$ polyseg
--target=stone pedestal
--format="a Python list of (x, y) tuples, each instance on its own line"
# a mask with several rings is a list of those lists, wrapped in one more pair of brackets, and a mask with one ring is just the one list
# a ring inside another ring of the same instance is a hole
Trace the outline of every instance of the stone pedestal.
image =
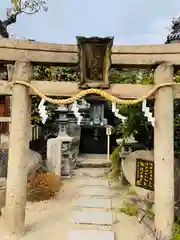
[(61, 176), (61, 163), (62, 155), (61, 150), (62, 142), (60, 138), (58, 137), (56, 138), (54, 138), (48, 139), (47, 144), (47, 160), (46, 165), (48, 169), (52, 172), (56, 173), (57, 175)]
[(68, 124), (68, 117), (67, 119), (68, 108), (64, 105), (60, 105), (56, 111), (59, 113), (59, 119), (57, 120), (59, 127), (58, 137), (61, 141), (61, 154), (62, 158), (61, 165), (61, 176), (65, 176), (69, 177), (70, 175), (71, 166), (71, 162), (72, 150), (71, 145), (73, 138), (69, 136), (67, 132)]
[(61, 176), (67, 177), (71, 176), (71, 172), (72, 166), (71, 162), (72, 158), (71, 155), (72, 157), (71, 150), (71, 145), (73, 138), (67, 135), (63, 135), (65, 136), (59, 136), (60, 140), (61, 138), (62, 146), (61, 150), (62, 156), (62, 163)]
[(71, 137), (73, 137), (72, 144), (72, 150), (73, 158), (75, 158), (74, 161), (78, 160), (77, 159), (78, 154), (79, 156), (79, 149), (80, 139), (81, 131), (81, 127), (77, 125), (76, 120), (77, 119), (69, 119), (68, 126), (68, 135)]
[(80, 102), (79, 100), (77, 105), (80, 113), (83, 118), (80, 125), (77, 125), (77, 120), (74, 114), (72, 109), (72, 105), (69, 106), (68, 113), (68, 125), (67, 132), (69, 136), (73, 137), (72, 144), (72, 152), (74, 161), (76, 162), (77, 158), (79, 154), (79, 149), (81, 133), (81, 126), (85, 124), (87, 120), (86, 116), (88, 108), (90, 107), (89, 103), (82, 99)]

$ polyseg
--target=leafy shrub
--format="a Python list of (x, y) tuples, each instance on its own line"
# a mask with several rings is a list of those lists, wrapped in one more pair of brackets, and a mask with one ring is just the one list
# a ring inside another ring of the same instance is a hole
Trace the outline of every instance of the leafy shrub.
[(47, 173), (39, 172), (32, 180), (28, 182), (28, 200), (31, 201), (38, 201), (47, 200), (54, 197), (59, 192), (61, 185), (60, 178), (56, 174), (48, 172)]
[(121, 146), (117, 146), (119, 147), (116, 147), (113, 151), (111, 155), (111, 158), (112, 164), (114, 168), (118, 166), (119, 164), (119, 153), (121, 149)]
[(133, 216), (137, 216), (139, 212), (139, 209), (137, 205), (135, 204), (129, 204), (125, 203), (123, 207), (119, 209), (121, 213), (122, 212), (126, 214), (126, 215)]
[(119, 156), (119, 153), (121, 149), (121, 146), (119, 146), (115, 148), (111, 155), (111, 159), (110, 157), (112, 163), (111, 172), (111, 177), (114, 178), (118, 178), (120, 176), (121, 172), (121, 164)]
[(180, 220), (177, 220), (174, 224), (174, 240), (180, 240)]

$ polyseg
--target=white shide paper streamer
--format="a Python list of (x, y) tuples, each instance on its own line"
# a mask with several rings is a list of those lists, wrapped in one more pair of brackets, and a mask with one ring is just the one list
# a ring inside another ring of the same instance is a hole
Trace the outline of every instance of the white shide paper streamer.
[(42, 121), (42, 122), (44, 125), (46, 121), (48, 117), (48, 115), (46, 109), (45, 105), (44, 107), (45, 100), (42, 99), (38, 107), (39, 112), (38, 110), (40, 117), (41, 115)]
[(150, 113), (150, 109), (151, 108), (147, 107), (147, 101), (145, 100), (143, 100), (142, 105), (142, 110), (144, 114), (144, 115), (147, 119), (149, 123), (150, 122), (151, 123), (154, 128), (155, 126), (155, 118), (153, 117), (151, 111)]
[(79, 112), (79, 110), (78, 105), (76, 100), (75, 102), (73, 102), (72, 106), (72, 110), (74, 114), (77, 119), (77, 125), (80, 125), (83, 118)]
[(127, 118), (123, 116), (120, 114), (119, 113), (119, 109), (116, 108), (116, 103), (114, 102), (112, 102), (112, 111), (117, 118), (121, 119), (123, 123), (124, 123)]

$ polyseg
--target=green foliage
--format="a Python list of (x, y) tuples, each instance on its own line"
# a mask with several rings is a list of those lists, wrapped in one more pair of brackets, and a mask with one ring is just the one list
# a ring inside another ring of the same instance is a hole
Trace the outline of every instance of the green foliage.
[[(126, 138), (132, 134), (138, 142), (142, 144), (149, 149), (153, 148), (153, 128), (150, 123), (149, 124), (147, 120), (142, 112), (142, 104), (139, 104), (135, 106), (119, 106), (119, 113), (127, 117), (127, 121), (123, 124), (121, 120), (117, 120), (114, 127), (117, 137), (122, 137)], [(154, 84), (153, 74), (153, 70), (131, 69), (122, 69), (120, 70), (116, 69), (112, 69), (109, 75), (111, 83), (126, 83), (149, 84)], [(180, 107), (179, 109), (180, 104), (180, 100), (175, 100), (174, 103), (174, 143), (175, 151), (180, 151)], [(154, 110), (154, 101), (150, 100), (146, 102), (150, 109), (152, 113)], [(175, 72), (175, 81), (180, 83), (180, 71)]]
[(146, 208), (147, 206), (146, 212), (147, 216), (149, 216), (152, 220), (154, 218), (154, 214), (152, 210), (152, 205), (151, 207), (147, 205)]
[(123, 70), (125, 71), (121, 70), (120, 70), (113, 68), (114, 69), (110, 69), (109, 75), (109, 79), (110, 83), (114, 84), (115, 83), (136, 83), (137, 81), (137, 75), (135, 71)]
[[(122, 137), (126, 138), (132, 134), (138, 142), (143, 144), (146, 148), (153, 148), (153, 128), (144, 116), (142, 112), (141, 106), (143, 105), (139, 104), (135, 106), (119, 106), (119, 111), (122, 115), (127, 117), (127, 121), (123, 124), (121, 120), (116, 119), (114, 127), (117, 137)], [(53, 66), (48, 67), (44, 66), (36, 66), (34, 69), (34, 79), (40, 80), (55, 81), (71, 81), (76, 82), (79, 78), (79, 73), (76, 67), (72, 68), (69, 67)], [(124, 83), (135, 84), (133, 83), (142, 84), (152, 84), (154, 80), (153, 79), (153, 70), (131, 69), (118, 69), (112, 68), (109, 73), (109, 78), (111, 83)], [(178, 151), (180, 144), (180, 136), (179, 132), (180, 127), (179, 106), (179, 100), (175, 100), (174, 106), (175, 116), (174, 114), (175, 140), (175, 150)], [(41, 125), (41, 119), (38, 113), (38, 106), (40, 101), (37, 97), (33, 97), (32, 123), (36, 126), (36, 124)], [(56, 117), (54, 110), (58, 107), (50, 103), (46, 104), (49, 116), (49, 118), (45, 124), (45, 128), (50, 128)], [(153, 113), (153, 108), (154, 102), (150, 100), (147, 103)], [(116, 151), (119, 151), (121, 149), (117, 149), (111, 154), (112, 162), (116, 157)], [(175, 78), (177, 82), (180, 82), (180, 72), (176, 72)], [(115, 171), (114, 172), (115, 175), (121, 175), (117, 167), (114, 167)]]
[(131, 68), (125, 69), (127, 68), (122, 69), (112, 68), (109, 73), (109, 79), (110, 83), (115, 84), (115, 83), (133, 84), (137, 83), (144, 84), (151, 84), (154, 82), (153, 75), (153, 70), (145, 69), (134, 69), (136, 68), (129, 69)]
[(136, 191), (132, 189), (129, 189), (127, 193), (128, 196), (137, 196), (138, 195)]
[[(126, 138), (130, 136), (131, 135), (133, 135), (138, 142), (143, 144), (144, 145), (149, 148), (152, 148), (153, 142), (153, 129), (150, 123), (147, 122), (147, 120), (142, 112), (141, 107), (142, 109), (141, 104), (139, 104), (135, 106), (126, 106), (124, 105), (118, 106), (120, 114), (127, 117), (127, 122), (126, 120), (123, 124), (121, 120), (117, 120), (115, 123), (115, 129), (117, 137), (121, 137)], [(136, 84), (153, 84), (154, 81), (153, 76), (153, 70), (145, 69), (112, 69), (109, 74), (110, 82), (113, 83)], [(148, 101), (148, 106), (150, 105), (151, 107), (152, 112), (153, 110), (153, 103), (152, 101)]]
[(34, 69), (34, 79), (39, 80), (56, 81), (74, 81), (72, 82), (78, 81), (78, 78), (79, 74), (77, 70), (77, 68), (66, 67), (54, 66), (48, 66), (50, 67), (42, 66), (36, 66)]
[(180, 81), (180, 71), (178, 71), (180, 70), (176, 71), (175, 76), (175, 81), (179, 83)]
[(127, 203), (123, 205), (124, 206), (120, 208), (119, 211), (125, 213), (126, 215), (133, 216), (137, 216), (139, 212), (139, 208), (138, 208), (137, 204), (129, 204)]
[(119, 153), (121, 149), (121, 146), (117, 146), (119, 147), (116, 147), (113, 151), (111, 155), (111, 159), (110, 157), (113, 166), (114, 168), (118, 166), (119, 166), (119, 159), (120, 161), (119, 157)]
[(39, 12), (42, 8), (45, 12), (46, 11), (48, 10), (47, 5), (47, 0), (11, 0), (11, 8), (8, 8), (7, 11), (7, 15), (9, 18), (12, 14), (16, 14), (17, 15), (21, 13), (29, 14), (33, 14)]
[[(143, 144), (144, 145), (149, 148), (152, 148), (153, 138), (153, 128), (151, 125), (144, 116), (143, 111), (142, 113), (142, 108), (141, 104), (139, 104), (135, 106), (123, 106), (119, 107), (119, 112), (128, 119), (123, 123), (119, 121), (119, 122), (115, 127), (117, 136), (120, 137), (127, 138), (131, 135), (133, 135), (138, 142)], [(153, 103), (148, 101), (148, 106), (151, 106), (151, 112), (153, 109)]]
[[(44, 66), (36, 66), (35, 65), (34, 70), (33, 78), (37, 80), (57, 81), (77, 81), (78, 77), (78, 73), (76, 68), (65, 67), (55, 66), (48, 66), (50, 67)], [(48, 118), (44, 126), (44, 129), (47, 134), (55, 131), (53, 124), (54, 123), (56, 118), (57, 118), (57, 115), (55, 111), (57, 107), (58, 106), (51, 103), (45, 103), (46, 109), (48, 114)], [(41, 121), (41, 117), (39, 115), (38, 110), (38, 106), (40, 102), (40, 98), (35, 96), (33, 97), (32, 98), (32, 116), (31, 120), (33, 125), (42, 125)]]
[[(32, 98), (32, 102), (31, 119), (31, 124), (34, 125), (42, 125), (41, 120), (42, 120), (38, 112), (38, 107), (41, 100), (39, 97), (33, 96)], [(54, 122), (54, 120), (55, 120), (57, 116), (56, 117), (56, 113), (55, 111), (57, 107), (57, 105), (50, 103), (45, 103), (47, 114), (48, 112), (48, 119), (46, 124), (47, 126), (49, 122)]]
[(111, 159), (110, 157), (112, 163), (111, 174), (111, 178), (118, 178), (120, 176), (121, 172), (121, 163), (119, 155), (120, 149), (121, 151), (121, 146), (117, 146), (119, 147), (116, 147), (113, 151), (111, 155)]
[(175, 222), (174, 225), (174, 240), (180, 240), (180, 220), (179, 220)]

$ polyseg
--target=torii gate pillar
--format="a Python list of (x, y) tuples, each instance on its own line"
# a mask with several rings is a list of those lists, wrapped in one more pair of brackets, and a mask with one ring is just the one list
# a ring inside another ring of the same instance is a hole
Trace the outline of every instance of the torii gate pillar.
[[(154, 149), (155, 171), (155, 227), (158, 233), (163, 235), (164, 239), (172, 240), (173, 238), (174, 209), (174, 129), (173, 94), (173, 89), (170, 85), (170, 87), (164, 87), (158, 90), (156, 94), (155, 107), (155, 120), (156, 118), (154, 133)], [(155, 82), (157, 85), (162, 83), (173, 82), (173, 66), (166, 63), (163, 63), (156, 68), (154, 78), (155, 76)]]

